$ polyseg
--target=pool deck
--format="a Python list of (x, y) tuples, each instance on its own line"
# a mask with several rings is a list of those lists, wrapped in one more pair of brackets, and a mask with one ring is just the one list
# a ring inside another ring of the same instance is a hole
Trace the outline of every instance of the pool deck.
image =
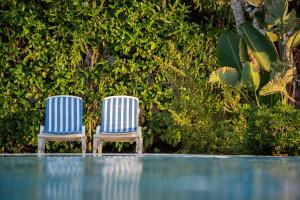
[(257, 157), (276, 158), (299, 158), (300, 160), (300, 156), (280, 156), (260, 155), (219, 155), (199, 154), (176, 154), (156, 153), (145, 153), (141, 154), (131, 153), (104, 153), (100, 154), (86, 153), (85, 154), (79, 153), (44, 153), (40, 154), (36, 153), (3, 153), (5, 154), (0, 154), (0, 157), (11, 156), (80, 156), (84, 157), (86, 156), (90, 157), (113, 156), (130, 156), (145, 157), (149, 156), (174, 157), (199, 157), (204, 158), (202, 157), (213, 158), (224, 158), (245, 157)]

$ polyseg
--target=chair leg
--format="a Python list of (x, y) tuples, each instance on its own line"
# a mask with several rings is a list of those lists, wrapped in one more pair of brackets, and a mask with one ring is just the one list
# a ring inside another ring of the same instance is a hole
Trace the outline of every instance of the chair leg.
[(93, 139), (93, 154), (96, 154), (97, 153), (98, 139), (94, 138)]
[(138, 141), (139, 144), (138, 153), (142, 153), (143, 151), (143, 138), (141, 137), (138, 138), (139, 142)]
[(96, 154), (97, 152), (101, 154), (102, 153), (103, 143), (100, 139), (101, 138), (94, 138), (93, 143), (93, 154)]
[(82, 144), (82, 153), (85, 154), (86, 152), (86, 138), (82, 138), (81, 140)]
[(103, 143), (102, 140), (101, 142), (99, 138), (97, 149), (98, 149), (98, 153), (101, 154), (102, 154)]
[(42, 149), (43, 154), (45, 152), (47, 139), (46, 138), (43, 140)]
[(140, 143), (139, 138), (136, 138), (136, 145), (135, 152), (138, 153), (140, 148)]
[(46, 139), (42, 138), (38, 138), (38, 154), (44, 153), (45, 147)]
[(143, 144), (142, 131), (142, 127), (139, 126), (137, 132), (138, 137), (136, 143), (137, 141), (137, 145), (136, 148), (137, 148), (136, 152), (138, 153), (142, 153), (143, 151)]

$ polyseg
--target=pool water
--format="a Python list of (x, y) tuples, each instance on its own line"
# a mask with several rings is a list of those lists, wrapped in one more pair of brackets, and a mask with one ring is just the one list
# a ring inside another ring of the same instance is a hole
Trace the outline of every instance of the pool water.
[(28, 199), (32, 200), (39, 199), (70, 199), (74, 200), (81, 199), (125, 200), (150, 199), (158, 200), (179, 199), (228, 199), (232, 200), (237, 199), (273, 200), (278, 199), (300, 199), (300, 158), (292, 157), (213, 156), (173, 155), (106, 155), (101, 157), (85, 156), (33, 156), (0, 156), (0, 200)]

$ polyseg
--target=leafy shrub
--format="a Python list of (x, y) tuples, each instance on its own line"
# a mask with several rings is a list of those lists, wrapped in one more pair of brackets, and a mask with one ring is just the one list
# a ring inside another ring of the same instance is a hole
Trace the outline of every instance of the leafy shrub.
[(248, 117), (247, 143), (247, 147), (250, 153), (268, 155), (277, 154), (300, 155), (300, 114), (299, 110), (295, 110), (294, 108), (290, 106), (277, 105), (272, 108), (263, 107), (259, 109), (250, 111), (247, 113)]
[[(119, 1), (87, 2), (79, 0), (65, 1), (55, 1), (51, 0), (39, 1), (27, 1), (5, 0), (0, 3), (0, 21), (2, 29), (0, 31), (0, 119), (0, 152), (36, 152), (39, 125), (43, 122), (45, 101), (48, 96), (63, 94), (82, 96), (85, 104), (84, 123), (86, 127), (88, 139), (88, 149), (91, 149), (91, 140), (96, 126), (99, 122), (100, 102), (103, 97), (113, 95), (130, 95), (137, 96), (141, 101), (141, 106), (145, 113), (143, 121), (145, 144), (151, 145), (152, 132), (147, 124), (152, 118), (152, 108), (156, 107), (160, 110), (164, 110), (168, 102), (172, 101), (173, 95), (173, 90), (170, 84), (170, 74), (182, 73), (185, 60), (180, 57), (173, 57), (169, 50), (171, 47), (183, 55), (192, 54), (189, 58), (192, 64), (191, 68), (199, 68), (199, 77), (205, 76), (214, 59), (212, 55), (215, 38), (214, 32), (210, 35), (203, 34), (198, 26), (185, 21), (189, 8), (179, 1), (169, 3), (164, 11), (160, 1)], [(47, 147), (48, 151), (73, 151), (77, 152), (80, 145), (76, 143), (49, 143)], [(116, 149), (121, 150), (129, 146), (125, 144), (116, 144)]]
[[(187, 153), (218, 154), (246, 154), (247, 152), (245, 148), (246, 128), (247, 121), (245, 117), (241, 119), (239, 113), (234, 114), (233, 112), (238, 110), (241, 105), (237, 94), (225, 89), (223, 94), (211, 94), (205, 91), (213, 89), (204, 81), (195, 81), (192, 79), (181, 81), (181, 87), (178, 95), (164, 112), (157, 114), (157, 115), (150, 125), (152, 125), (150, 129), (156, 131), (161, 138), (161, 140), (180, 149), (176, 152)], [(189, 85), (186, 89), (182, 83)], [(225, 95), (227, 100), (223, 100)]]
[[(192, 153), (215, 154), (246, 154), (269, 155), (279, 155), (283, 154), (292, 155), (300, 155), (300, 123), (299, 119), (300, 111), (288, 106), (277, 105), (271, 108), (263, 107), (253, 110), (250, 105), (237, 103), (240, 100), (233, 98), (238, 94), (234, 94), (231, 98), (231, 103), (235, 102), (235, 108), (228, 113), (228, 105), (217, 103), (219, 96), (198, 96), (199, 92), (193, 98), (190, 94), (181, 98), (176, 106), (172, 105), (169, 110), (158, 114), (151, 130), (155, 130), (160, 136), (163, 141), (178, 148), (177, 152)], [(171, 110), (177, 108), (177, 111)]]
[[(143, 115), (141, 119), (144, 135), (146, 152), (168, 152), (238, 154), (265, 154), (286, 153), (290, 155), (299, 155), (299, 112), (287, 107), (276, 107), (251, 110), (248, 105), (243, 103), (239, 94), (232, 90), (221, 85), (213, 87), (207, 83), (208, 76), (216, 67), (215, 45), (220, 29), (232, 25), (232, 16), (229, 5), (219, 1), (179, 1), (169, 2), (164, 9), (160, 1), (131, 1), (127, 0), (119, 1), (87, 2), (79, 0), (65, 1), (46, 0), (42, 1), (26, 1), (6, 0), (0, 2), (0, 48), (0, 152), (35, 152), (37, 147), (37, 135), (44, 116), (45, 99), (50, 95), (67, 94), (81, 96), (84, 101), (85, 110), (84, 123), (86, 127), (88, 139), (88, 149), (91, 150), (92, 135), (100, 118), (100, 102), (103, 97), (111, 95), (132, 95), (140, 98)], [(47, 152), (80, 152), (80, 143), (54, 143), (47, 143)], [(106, 146), (112, 152), (133, 150), (133, 145), (121, 143), (113, 143)], [(195, 17), (194, 10), (199, 10), (201, 16), (213, 15), (212, 19)]]

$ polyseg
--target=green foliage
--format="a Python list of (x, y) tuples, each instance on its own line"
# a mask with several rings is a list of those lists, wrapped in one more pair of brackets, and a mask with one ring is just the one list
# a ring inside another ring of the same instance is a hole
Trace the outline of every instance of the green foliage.
[(239, 86), (238, 85), (240, 79), (240, 75), (239, 71), (234, 68), (228, 67), (223, 67), (221, 68), (220, 68), (211, 73), (209, 80), (209, 82), (213, 83), (216, 82), (223, 82), (233, 87)]
[(244, 39), (240, 38), (239, 47), (238, 46), (239, 50), (239, 57), (240, 61), (242, 64), (248, 61), (250, 61), (248, 54), (248, 51), (246, 43)]
[(288, 40), (286, 44), (287, 48), (290, 48), (295, 47), (300, 44), (300, 30), (299, 30), (293, 34)]
[(203, 80), (197, 80), (193, 79), (193, 75), (189, 74), (185, 79), (182, 79), (175, 84), (176, 96), (172, 104), (168, 104), (168, 109), (156, 115), (155, 120), (151, 126), (160, 130), (159, 134), (166, 143), (180, 148), (178, 152), (185, 153), (220, 154), (246, 154), (247, 152), (245, 148), (245, 119), (238, 117), (233, 119), (229, 113), (238, 113), (241, 108), (239, 103), (240, 99), (237, 92), (236, 92), (227, 88), (220, 89), (212, 95), (205, 91), (213, 89)]
[[(171, 80), (176, 74), (184, 76), (184, 69), (193, 69), (199, 78), (206, 77), (209, 69), (206, 67), (215, 65), (214, 51), (216, 30), (208, 35), (201, 33), (200, 27), (195, 24), (186, 22), (188, 7), (179, 1), (168, 3), (166, 9), (162, 8), (161, 1), (123, 1), (83, 2), (78, 0), (66, 1), (10, 1), (6, 0), (0, 2), (0, 22), (1, 26), (0, 33), (0, 104), (0, 152), (36, 152), (39, 125), (43, 123), (45, 103), (45, 99), (50, 95), (67, 94), (83, 97), (85, 109), (84, 123), (86, 127), (88, 139), (88, 149), (91, 149), (92, 135), (100, 118), (100, 102), (103, 97), (111, 95), (133, 95), (140, 99), (141, 107), (144, 112), (142, 123), (146, 148), (152, 144), (153, 133), (148, 124), (153, 118), (153, 107), (163, 111), (174, 96)], [(80, 145), (76, 143), (51, 143), (47, 145), (48, 152), (78, 152)], [(127, 148), (131, 145), (115, 143), (115, 149), (122, 150)], [(213, 26), (207, 29), (212, 30)]]
[(289, 97), (286, 87), (287, 84), (292, 81), (294, 75), (294, 71), (293, 69), (289, 69), (283, 74), (281, 74), (274, 79), (267, 83), (260, 91), (260, 95), (264, 96), (269, 94), (273, 94), (279, 92), (288, 97)]
[(241, 71), (242, 67), (240, 60), (239, 51), (240, 50), (239, 46), (240, 38), (237, 33), (236, 33), (232, 31), (224, 31), (220, 36), (217, 45), (217, 53), (218, 63), (222, 66), (230, 66), (235, 68)]
[[(286, 103), (287, 98), (294, 102), (286, 90), (287, 84), (293, 81), (293, 73), (289, 72), (294, 70), (293, 55), (289, 49), (298, 43), (298, 29), (300, 28), (295, 25), (296, 15), (294, 8), (289, 12), (287, 0), (267, 0), (263, 1), (247, 1), (251, 6), (247, 5), (247, 10), (250, 14), (250, 18), (252, 18), (252, 22), (246, 22), (238, 26), (240, 37), (232, 31), (224, 31), (219, 38), (217, 51), (218, 61), (221, 66), (221, 68), (212, 72), (211, 77), (212, 82), (222, 81), (230, 86), (234, 85), (223, 77), (217, 75), (224, 71), (224, 66), (230, 67), (240, 68), (236, 73), (240, 73), (241, 81), (237, 88), (244, 97), (247, 102), (251, 103), (254, 107), (259, 106), (263, 103), (270, 105), (274, 103), (278, 98), (274, 96), (268, 99), (262, 97), (258, 97), (256, 91), (261, 89), (259, 95), (263, 96), (276, 93), (280, 93), (286, 98), (282, 98), (282, 103)], [(249, 91), (239, 90), (240, 86), (245, 86)], [(265, 15), (264, 21), (257, 14), (257, 13)], [(253, 6), (262, 8), (253, 9)], [(292, 74), (292, 76), (286, 76), (286, 74)], [(295, 32), (292, 36), (293, 30)]]
[(296, 21), (295, 22), (296, 17), (296, 13), (295, 9), (293, 9), (289, 12), (288, 4), (288, 0), (265, 0), (266, 13), (265, 17), (265, 21), (267, 24), (272, 26), (271, 30), (274, 32), (286, 33), (292, 29), (295, 25)]
[(246, 88), (255, 93), (257, 90), (260, 84), (260, 79), (259, 68), (255, 66), (251, 65), (253, 64), (249, 62), (246, 62), (243, 68), (242, 75), (242, 81), (244, 86), (245, 84)]
[[(246, 154), (269, 155), (283, 154), (294, 155), (300, 155), (300, 126), (300, 112), (288, 105), (284, 106), (280, 104), (270, 108), (263, 106), (258, 109), (253, 109), (247, 104), (242, 105), (239, 103), (240, 99), (237, 93), (224, 89), (222, 94), (213, 96), (205, 96), (199, 87), (202, 84), (199, 82), (189, 89), (193, 90), (185, 93), (175, 100), (170, 111), (157, 114), (157, 122), (154, 127), (159, 127), (160, 132), (167, 143), (180, 147), (180, 152), (187, 153), (220, 154)], [(217, 103), (225, 96), (223, 104)]]
[(270, 71), (271, 69), (271, 64), (272, 62), (276, 62), (278, 58), (276, 51), (272, 45), (267, 39), (264, 35), (263, 35), (249, 23), (245, 23), (240, 26), (239, 25), (239, 29), (243, 35), (243, 37), (255, 58), (258, 62), (260, 67), (261, 67), (266, 71)]
[[(1, 152), (11, 152), (36, 151), (36, 137), (38, 133), (39, 126), (43, 121), (43, 115), (46, 97), (53, 95), (66, 94), (81, 96), (85, 101), (85, 122), (89, 142), (99, 120), (100, 102), (103, 97), (111, 95), (130, 95), (137, 96), (141, 101), (141, 106), (146, 112), (146, 118), (150, 117), (150, 108), (156, 103), (161, 109), (164, 102), (171, 97), (171, 90), (167, 85), (167, 75), (172, 68), (176, 71), (177, 66), (169, 63), (169, 43), (175, 43), (178, 48), (183, 49), (184, 44), (189, 41), (188, 36), (196, 34), (197, 26), (183, 21), (185, 15), (188, 11), (186, 6), (177, 2), (170, 5), (164, 13), (159, 5), (160, 1), (155, 2), (143, 1), (123, 1), (89, 3), (77, 0), (69, 1), (49, 1), (33, 2), (4, 1), (0, 3), (1, 12), (0, 53), (1, 76), (0, 83), (1, 114), (0, 121), (0, 136)], [(59, 151), (55, 144), (49, 143), (50, 151)], [(66, 149), (75, 149), (67, 144), (62, 147)], [(24, 149), (20, 148), (15, 144), (25, 145)], [(182, 62), (180, 58), (176, 58), (178, 62)]]
[(286, 15), (288, 10), (288, 3), (287, 1), (279, 0), (264, 0), (266, 9), (266, 13), (265, 22), (269, 24), (273, 24), (280, 23), (282, 20), (282, 16)]
[[(252, 90), (257, 88), (257, 71), (251, 62), (245, 71), (234, 69), (238, 78), (225, 80), (240, 87), (231, 88), (217, 83), (213, 88), (208, 82), (208, 75), (215, 70), (217, 65), (216, 50), (217, 37), (222, 29), (232, 26), (232, 13), (229, 12), (230, 6), (227, 1), (168, 1), (165, 9), (160, 1), (133, 0), (111, 1), (56, 1), (52, 0), (34, 1), (5, 0), (0, 3), (0, 152), (35, 152), (37, 147), (37, 135), (44, 118), (45, 100), (50, 95), (66, 94), (81, 96), (84, 101), (84, 123), (86, 127), (88, 139), (88, 149), (91, 150), (92, 135), (100, 118), (100, 103), (102, 98), (111, 95), (132, 95), (139, 98), (142, 111), (141, 123), (143, 127), (144, 145), (147, 152), (177, 152), (196, 153), (247, 154), (251, 153), (260, 154), (287, 153), (291, 155), (299, 155), (299, 113), (288, 107), (274, 107), (258, 109), (251, 109), (249, 104), (245, 102), (244, 96), (252, 94), (239, 91), (242, 82)], [(67, 143), (47, 142), (47, 152), (80, 152), (80, 143)], [(133, 150), (134, 145), (123, 143), (113, 143), (106, 146), (107, 150), (113, 152)], [(246, 48), (236, 49), (240, 40), (235, 40), (235, 54), (239, 55), (243, 54), (242, 65), (250, 61)], [(195, 9), (202, 17), (199, 23), (195, 18)], [(281, 68), (275, 64), (271, 65), (275, 68)], [(197, 21), (198, 25), (189, 21)], [(221, 80), (223, 76), (215, 76)]]
[(189, 7), (189, 12), (186, 18), (189, 21), (194, 22), (200, 25), (202, 31), (220, 29), (233, 27), (234, 17), (232, 11), (231, 13), (230, 5), (230, 1), (226, 0), (204, 0), (206, 1), (200, 0), (182, 0), (183, 3)]
[(247, 148), (251, 154), (270, 155), (277, 154), (300, 155), (300, 116), (300, 112), (289, 106), (276, 105), (272, 108), (262, 107), (257, 110), (250, 111), (247, 113), (248, 117), (247, 144)]

